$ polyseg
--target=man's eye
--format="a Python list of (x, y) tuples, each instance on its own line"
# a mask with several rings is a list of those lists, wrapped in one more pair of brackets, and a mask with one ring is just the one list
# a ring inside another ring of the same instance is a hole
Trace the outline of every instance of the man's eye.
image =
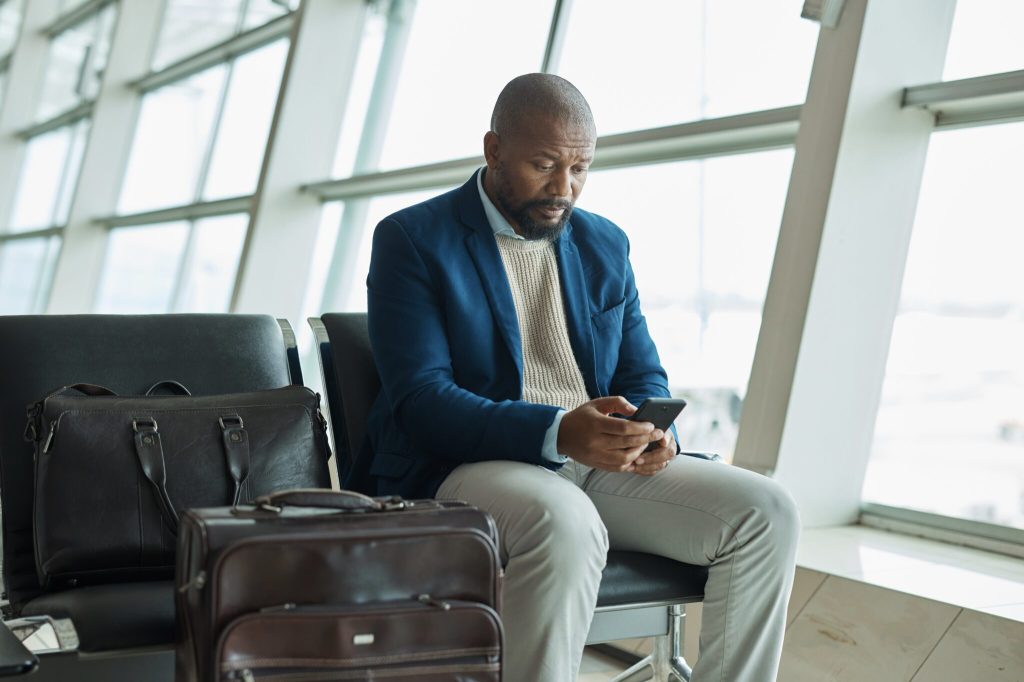
[(576, 167), (573, 169), (575, 173), (580, 174), (584, 174), (588, 172), (588, 167)]
[(543, 165), (539, 164), (535, 166), (539, 171), (543, 172), (547, 172), (551, 171), (554, 167), (551, 165)]

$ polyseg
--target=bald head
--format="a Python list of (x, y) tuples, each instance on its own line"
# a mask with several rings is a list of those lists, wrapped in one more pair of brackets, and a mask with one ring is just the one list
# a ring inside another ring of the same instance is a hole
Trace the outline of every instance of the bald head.
[(575, 203), (583, 187), (595, 152), (596, 132), (590, 108), (582, 94), (567, 80), (554, 75), (535, 73), (517, 77), (507, 84), (500, 94), (494, 108), (490, 130), (484, 136), (484, 155), (487, 165), (482, 184), (487, 195), (517, 233), (527, 239), (556, 240), (568, 222)]
[(550, 74), (532, 73), (517, 77), (508, 83), (498, 96), (491, 118), (491, 130), (502, 137), (513, 137), (530, 121), (539, 117), (551, 118), (573, 129), (587, 133), (592, 137), (596, 136), (596, 130), (591, 109), (580, 91), (566, 79)]

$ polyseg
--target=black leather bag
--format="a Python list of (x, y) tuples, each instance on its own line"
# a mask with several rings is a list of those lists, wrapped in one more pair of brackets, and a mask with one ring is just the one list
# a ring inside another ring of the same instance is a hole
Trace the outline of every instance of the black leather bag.
[(118, 396), (106, 388), (84, 384), (61, 388), (29, 407), (25, 438), (35, 443), (34, 537), (38, 577), (45, 588), (125, 580), (170, 578), (173, 574), (178, 512), (191, 508), (236, 504), (285, 488), (331, 486), (327, 465), (330, 453), (318, 395), (302, 386), (226, 395), (192, 396), (177, 382), (161, 382), (153, 387), (172, 386), (185, 395)]

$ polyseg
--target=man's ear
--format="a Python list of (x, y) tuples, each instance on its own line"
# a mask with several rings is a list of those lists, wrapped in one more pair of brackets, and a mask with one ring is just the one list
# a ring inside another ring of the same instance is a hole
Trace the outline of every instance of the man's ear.
[(498, 164), (500, 160), (500, 138), (496, 132), (488, 131), (484, 137), (484, 154), (486, 163), (489, 168), (495, 168)]

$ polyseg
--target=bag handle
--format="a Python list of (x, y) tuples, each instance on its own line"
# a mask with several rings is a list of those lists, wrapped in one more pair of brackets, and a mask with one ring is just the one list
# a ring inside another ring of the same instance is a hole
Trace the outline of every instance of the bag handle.
[(88, 396), (117, 396), (118, 394), (112, 390), (100, 385), (85, 383), (77, 383), (65, 387), (61, 390), (75, 390)]
[(165, 388), (169, 389), (172, 395), (188, 396), (192, 395), (188, 388), (178, 381), (172, 380), (161, 380), (150, 386), (145, 393), (145, 396), (151, 396), (161, 389)]
[(156, 421), (151, 418), (133, 418), (132, 426), (135, 433), (134, 440), (137, 457), (143, 473), (153, 488), (164, 524), (173, 537), (177, 535), (178, 517), (166, 488), (166, 468), (164, 454)]
[(404, 508), (405, 502), (396, 497), (385, 502), (357, 492), (343, 490), (337, 491), (329, 489), (304, 488), (280, 491), (258, 497), (254, 503), (262, 510), (280, 512), (284, 506), (295, 506), (334, 509), (341, 511), (380, 511)]

